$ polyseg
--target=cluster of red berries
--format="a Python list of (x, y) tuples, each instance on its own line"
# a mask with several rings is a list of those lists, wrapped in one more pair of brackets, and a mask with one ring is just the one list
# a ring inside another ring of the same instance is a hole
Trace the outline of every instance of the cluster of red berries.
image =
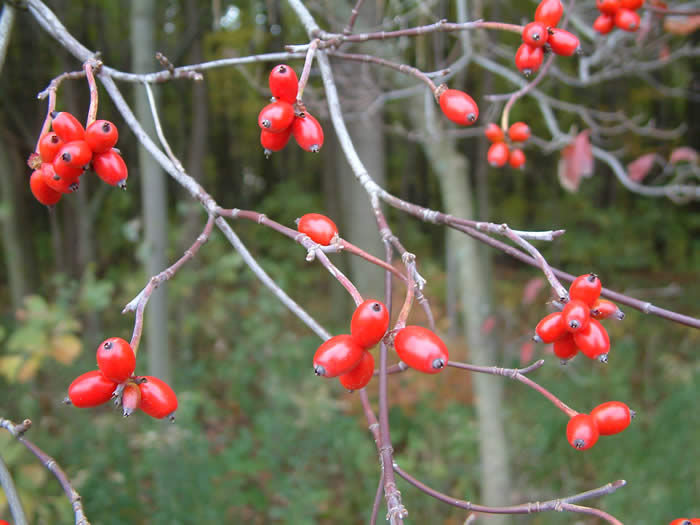
[(258, 116), (258, 123), (261, 129), (260, 141), (264, 149), (265, 155), (269, 156), (273, 151), (279, 151), (285, 147), (289, 140), (290, 136), (294, 137), (298, 145), (304, 150), (316, 153), (322, 148), (324, 136), (321, 126), (315, 118), (306, 111), (296, 111), (295, 106), (298, 89), (298, 79), (296, 74), (290, 66), (281, 64), (274, 67), (269, 76), (269, 86), (273, 96), (273, 101), (262, 109)]
[(686, 518), (679, 518), (674, 520), (668, 525), (700, 525), (700, 518), (694, 518), (690, 519)]
[(617, 434), (627, 428), (635, 414), (624, 402), (610, 401), (594, 407), (590, 414), (578, 414), (569, 420), (566, 431), (567, 439), (571, 446), (579, 450), (585, 450), (591, 448), (598, 440), (599, 436)]
[(544, 59), (545, 46), (558, 55), (571, 56), (580, 48), (580, 42), (576, 36), (569, 32), (555, 27), (559, 22), (563, 13), (563, 7), (560, 0), (542, 0), (535, 11), (535, 21), (528, 24), (524, 27), (522, 35), (523, 42), (518, 49), (515, 56), (516, 67), (524, 74), (528, 76), (539, 69)]
[[(508, 145), (505, 141), (506, 139), (504, 132), (499, 125), (493, 123), (489, 123), (485, 131), (485, 136), (493, 143), (490, 147), (487, 154), (487, 159), (489, 164), (494, 167), (502, 167), (508, 162), (512, 168), (519, 168), (523, 166), (526, 160), (525, 154), (522, 149), (516, 148), (510, 149)], [(511, 143), (519, 143), (527, 141), (531, 135), (529, 126), (523, 122), (516, 122), (509, 127), (508, 132), (508, 137)]]
[(370, 299), (365, 301), (356, 308), (351, 320), (351, 333), (338, 335), (332, 337), (319, 346), (313, 358), (313, 367), (316, 375), (327, 377), (339, 377), (341, 384), (348, 390), (354, 390), (362, 388), (368, 384), (373, 374), (374, 368), (374, 359), (368, 350), (376, 345), (385, 335), (389, 326), (389, 312), (385, 305), (377, 300)]
[(624, 313), (611, 301), (599, 298), (602, 287), (600, 280), (595, 274), (588, 274), (577, 277), (569, 288), (570, 301), (565, 304), (561, 312), (555, 312), (544, 317), (536, 326), (534, 339), (539, 342), (553, 343), (553, 352), (564, 362), (573, 358), (579, 351), (591, 359), (596, 359), (602, 362), (607, 362), (607, 358), (610, 347), (610, 341), (606, 330), (598, 320), (614, 316), (620, 319), (624, 318)]
[(608, 34), (615, 26), (625, 31), (634, 32), (638, 30), (640, 26), (640, 17), (635, 11), (642, 6), (644, 0), (596, 0), (596, 6), (601, 13), (594, 22), (593, 28), (601, 34)]
[(30, 158), (29, 163), (35, 170), (30, 177), (30, 188), (37, 201), (47, 206), (53, 206), (58, 202), (63, 194), (73, 192), (78, 188), (80, 177), (90, 165), (98, 177), (108, 184), (125, 188), (128, 175), (127, 166), (118, 151), (114, 149), (118, 139), (118, 131), (114, 123), (104, 120), (96, 120), (85, 129), (73, 115), (67, 112), (53, 112), (52, 117), (52, 131), (47, 133), (40, 139), (38, 149)]
[(128, 341), (114, 336), (102, 342), (98, 348), (96, 354), (98, 370), (88, 372), (75, 379), (69, 387), (66, 401), (77, 407), (91, 407), (100, 405), (116, 397), (117, 404), (121, 403), (126, 418), (139, 408), (152, 417), (160, 419), (166, 417), (173, 420), (178, 404), (177, 397), (169, 385), (156, 377), (148, 376), (133, 376), (136, 362), (133, 350)]
[(471, 96), (461, 90), (449, 89), (448, 90), (444, 84), (437, 89), (439, 94), (438, 98), (441, 109), (446, 117), (457, 124), (467, 126), (472, 125), (478, 118), (479, 114), (479, 110), (477, 105)]

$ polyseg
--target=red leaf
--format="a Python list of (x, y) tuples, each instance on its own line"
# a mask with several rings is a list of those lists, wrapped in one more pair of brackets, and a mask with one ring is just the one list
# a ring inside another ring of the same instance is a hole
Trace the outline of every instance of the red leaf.
[(558, 164), (558, 178), (563, 188), (571, 192), (576, 192), (579, 186), (582, 177), (590, 177), (593, 173), (593, 161), (592, 150), (589, 138), (590, 130), (584, 130), (576, 136), (570, 144), (562, 149), (561, 153), (561, 157)]
[(668, 32), (678, 35), (685, 36), (700, 28), (700, 15), (693, 15), (695, 16), (679, 17), (666, 17), (664, 24), (664, 29)]
[(648, 174), (656, 162), (657, 155), (654, 153), (649, 153), (644, 155), (643, 155), (627, 165), (627, 171), (630, 179), (636, 182), (642, 181)]
[(545, 285), (545, 279), (541, 277), (536, 277), (529, 280), (525, 285), (523, 290), (522, 303), (524, 305), (528, 305), (532, 303), (537, 297), (539, 293)]
[(688, 162), (693, 163), (697, 161), (698, 157), (698, 152), (691, 147), (679, 147), (671, 152), (669, 160), (670, 164), (675, 164), (679, 162)]
[(535, 344), (531, 341), (527, 341), (521, 345), (520, 350), (520, 362), (521, 366), (526, 364), (530, 362), (534, 354)]
[(496, 324), (496, 318), (493, 316), (488, 316), (484, 321), (481, 328), (482, 334), (487, 335), (492, 331)]

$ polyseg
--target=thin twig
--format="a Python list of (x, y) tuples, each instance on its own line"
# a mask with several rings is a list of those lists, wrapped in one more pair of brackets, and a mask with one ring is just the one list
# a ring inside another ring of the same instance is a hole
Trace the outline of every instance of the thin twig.
[(101, 68), (102, 64), (100, 61), (90, 59), (83, 64), (83, 68), (89, 88), (90, 101), (88, 113), (85, 126), (86, 130), (96, 119), (98, 108), (98, 90), (93, 71)]
[(144, 81), (143, 85), (146, 91), (147, 97), (151, 111), (156, 133), (163, 148), (177, 170), (184, 173), (185, 172), (184, 168), (178, 158), (174, 154), (163, 132), (154, 96), (150, 84)]
[(9, 508), (16, 525), (27, 525), (27, 521), (25, 513), (14, 483), (12, 476), (3, 459), (0, 455), (0, 486), (4, 491)]
[(307, 50), (304, 64), (300, 78), (299, 77), (297, 96), (296, 100), (299, 105), (303, 104), (302, 97), (303, 99), (303, 93), (307, 84), (314, 56), (319, 43), (318, 39), (311, 40), (311, 42)]

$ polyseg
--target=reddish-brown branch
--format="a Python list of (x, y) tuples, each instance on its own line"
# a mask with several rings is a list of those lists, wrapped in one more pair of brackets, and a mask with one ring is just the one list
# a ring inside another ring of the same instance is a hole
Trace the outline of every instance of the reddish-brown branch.
[(356, 4), (352, 9), (350, 18), (348, 23), (346, 27), (344, 28), (343, 33), (345, 35), (351, 35), (354, 25), (359, 14), (359, 11), (364, 1), (365, 0), (357, 0)]
[(303, 107), (303, 93), (309, 78), (311, 67), (315, 53), (319, 43), (318, 39), (311, 40), (311, 42), (307, 50), (304, 64), (301, 75), (298, 82), (297, 104)]
[(98, 109), (98, 90), (93, 71), (98, 69), (102, 66), (101, 61), (89, 60), (84, 63), (83, 67), (88, 84), (89, 87), (90, 101), (87, 119), (85, 125), (86, 129), (95, 121)]

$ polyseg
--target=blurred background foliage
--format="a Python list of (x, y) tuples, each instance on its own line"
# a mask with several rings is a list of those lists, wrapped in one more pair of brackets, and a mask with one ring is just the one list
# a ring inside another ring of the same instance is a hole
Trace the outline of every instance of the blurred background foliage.
[[(110, 406), (80, 411), (60, 404), (70, 380), (95, 366), (94, 349), (107, 336), (130, 336), (133, 318), (120, 310), (145, 285), (139, 184), (122, 192), (88, 181), (49, 214), (30, 197), (22, 161), (32, 150), (46, 107), (34, 97), (56, 74), (81, 67), (37, 26), (29, 14), (20, 12), (0, 84), (0, 131), (11, 161), (2, 174), (21, 181), (0, 205), (17, 216), (27, 275), (26, 294), (18, 306), (10, 299), (9, 278), (0, 280), (0, 415), (17, 421), (29, 417), (35, 422), (29, 437), (57, 459), (74, 481), (93, 525), (229, 523), (367, 523), (379, 475), (378, 460), (356, 395), (345, 393), (336, 381), (321, 381), (311, 373), (310, 359), (319, 342), (256, 280), (218, 232), (168, 286), (173, 367), (180, 406), (175, 426), (137, 414), (125, 420)], [(606, 438), (585, 454), (575, 451), (564, 440), (565, 417), (534, 392), (517, 383), (506, 384), (506, 424), (514, 466), (514, 501), (546, 500), (626, 478), (628, 487), (593, 503), (629, 523), (649, 525), (700, 512), (698, 379), (700, 332), (628, 309), (624, 323), (607, 322), (614, 348), (606, 368), (579, 358), (564, 368), (539, 345), (531, 359), (546, 357), (546, 366), (532, 376), (578, 410), (587, 411), (607, 399), (625, 400), (639, 415), (623, 435)], [(576, 194), (565, 193), (556, 180), (556, 155), (529, 150), (525, 170), (488, 170), (489, 218), (525, 229), (565, 228), (569, 233), (542, 251), (552, 263), (574, 274), (595, 270), (607, 286), (697, 317), (700, 259), (700, 215), (696, 204), (682, 205), (627, 193), (602, 164)], [(193, 111), (207, 111), (208, 124), (202, 183), (222, 206), (255, 209), (286, 225), (308, 211), (336, 212), (328, 203), (328, 181), (334, 165), (291, 146), (266, 161), (258, 145), (257, 113), (266, 101), (267, 63), (207, 72), (205, 106), (195, 107), (188, 80), (159, 85), (164, 128), (176, 154), (187, 156)], [(397, 461), (408, 471), (443, 492), (478, 502), (479, 480), (475, 419), (468, 375), (449, 370), (434, 378), (408, 373), (390, 379), (392, 434)], [(200, 42), (204, 60), (269, 51), (306, 40), (292, 12), (275, 1), (234, 3), (197, 0), (157, 1), (157, 47), (176, 64), (190, 63), (192, 42)], [(352, 303), (319, 265), (306, 263), (300, 246), (254, 224), (234, 224), (258, 260), (283, 288), (333, 333), (347, 331)], [(545, 85), (556, 97), (652, 115), (670, 127), (691, 119), (686, 136), (666, 144), (627, 135), (605, 144), (631, 159), (656, 147), (664, 156), (676, 145), (698, 146), (692, 115), (698, 116), (698, 104), (682, 98), (660, 101), (653, 90), (629, 77), (595, 89), (575, 90), (549, 80)], [(539, 272), (494, 253), (495, 334), (499, 335), (506, 366), (518, 366), (533, 326), (546, 311), (547, 294), (542, 291), (534, 303), (523, 304), (523, 286)], [(110, 0), (96, 2), (56, 0), (48, 3), (75, 36), (115, 68), (129, 70), (129, 48), (123, 45), (127, 3)], [(439, 325), (455, 356), (469, 356), (446, 305), (447, 283), (443, 230), (390, 211), (391, 223), (409, 249), (417, 254)], [(0, 452), (12, 471), (33, 524), (69, 524), (73, 516), (58, 484), (19, 443), (0, 432)], [(441, 208), (436, 181), (422, 153), (402, 136), (386, 134), (386, 174), (389, 191), (424, 205)], [(175, 260), (192, 241), (205, 216), (174, 183), (169, 182), (169, 260)], [(462, 523), (466, 516), (398, 481), (413, 523)], [(58, 108), (85, 114), (89, 97), (83, 81), (69, 81), (59, 91)], [(494, 2), (484, 17), (514, 22), (530, 15), (534, 2)], [(116, 121), (125, 158), (136, 158), (136, 141), (105, 94), (99, 116)], [(547, 514), (512, 518), (513, 524), (595, 523), (579, 515)], [(512, 86), (482, 73), (461, 80), (474, 91), (509, 92)], [(693, 81), (688, 62), (677, 62), (657, 75), (683, 88)], [(399, 101), (385, 106), (385, 122), (409, 125), (410, 101)], [(513, 117), (528, 120), (536, 133), (544, 134), (532, 102), (518, 102)], [(81, 220), (92, 225), (92, 257), (82, 258)], [(480, 139), (467, 139), (459, 146), (477, 165)], [(417, 5), (403, 0), (385, 8), (387, 17)], [(334, 154), (329, 122), (324, 120), (329, 142), (325, 154)], [(310, 93), (321, 93), (319, 79), (312, 75)], [(446, 17), (451, 15), (449, 2), (435, 2)], [(0, 493), (0, 519), (10, 516)], [(200, 14), (195, 25), (186, 14), (190, 8)], [(578, 123), (563, 115), (561, 128)], [(443, 47), (455, 40), (440, 34)]]

